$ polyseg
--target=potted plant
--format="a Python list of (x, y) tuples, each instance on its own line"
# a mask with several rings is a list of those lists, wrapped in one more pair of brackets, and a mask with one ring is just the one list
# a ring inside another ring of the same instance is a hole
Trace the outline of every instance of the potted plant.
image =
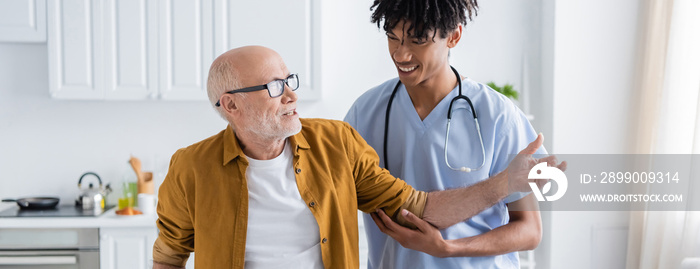
[[(519, 93), (515, 90), (513, 89), (513, 85), (509, 84), (506, 84), (501, 87), (500, 87), (493, 82), (492, 81), (487, 83), (487, 85), (496, 91), (502, 94), (510, 99), (516, 106), (520, 107), (520, 104), (518, 100), (519, 96)], [(529, 120), (533, 120), (534, 116), (526, 113), (528, 112), (524, 110), (526, 114), (527, 119)], [(521, 109), (523, 109), (522, 106)]]
[(487, 85), (496, 91), (513, 100), (517, 101), (519, 96), (518, 92), (513, 89), (513, 85), (509, 84), (506, 84), (501, 87), (497, 86), (493, 81), (487, 83)]

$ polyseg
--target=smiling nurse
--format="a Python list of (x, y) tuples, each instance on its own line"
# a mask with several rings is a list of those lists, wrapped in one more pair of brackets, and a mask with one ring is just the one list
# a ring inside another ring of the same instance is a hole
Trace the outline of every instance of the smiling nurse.
[[(375, 0), (373, 6), (372, 22), (385, 29), (388, 42), (389, 55), (395, 65), (398, 76), (364, 93), (352, 106), (345, 118), (379, 154), (382, 163), (394, 175), (422, 191), (451, 189), (475, 184), (507, 168), (511, 156), (527, 146), (537, 135), (523, 113), (505, 97), (486, 86), (462, 76), (449, 64), (449, 51), (457, 45), (461, 39), (464, 25), (475, 16), (478, 8), (476, 0)], [(396, 226), (383, 214), (364, 215), (364, 219), (369, 245), (369, 268), (519, 268), (517, 251), (534, 249), (541, 240), (541, 219), (538, 211), (508, 211), (508, 207), (537, 205), (532, 194), (516, 193), (469, 219), (443, 230), (438, 230), (429, 225), (415, 225), (432, 228), (413, 230)], [(451, 113), (451, 127), (447, 128), (447, 113)], [(460, 94), (467, 96), (450, 102)], [(544, 148), (540, 148), (537, 153), (545, 154)]]

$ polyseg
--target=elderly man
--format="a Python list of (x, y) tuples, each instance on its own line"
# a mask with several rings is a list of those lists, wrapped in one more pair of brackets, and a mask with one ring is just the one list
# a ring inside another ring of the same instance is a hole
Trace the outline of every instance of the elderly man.
[[(280, 56), (268, 48), (253, 46), (234, 49), (218, 57), (211, 66), (208, 84), (209, 97), (216, 110), (229, 122), (229, 126), (216, 135), (176, 152), (172, 158), (168, 174), (160, 188), (157, 225), (160, 231), (153, 250), (154, 268), (182, 268), (192, 251), (197, 251), (196, 268), (359, 268), (357, 210), (372, 212), (381, 210), (403, 225), (428, 223), (439, 228), (444, 228), (469, 218), (514, 192), (528, 190), (527, 173), (538, 161), (529, 156), (543, 143), (541, 135), (517, 156), (505, 171), (492, 178), (469, 187), (430, 193), (417, 191), (378, 166), (378, 156), (353, 128), (344, 122), (318, 119), (299, 119), (296, 108), (298, 76), (290, 74)], [(551, 156), (540, 160), (556, 166), (556, 159)]]

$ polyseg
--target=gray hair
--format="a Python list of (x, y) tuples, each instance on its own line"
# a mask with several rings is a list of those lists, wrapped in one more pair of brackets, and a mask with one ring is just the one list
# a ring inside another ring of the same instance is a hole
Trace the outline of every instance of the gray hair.
[[(226, 91), (242, 88), (238, 74), (230, 60), (226, 59), (219, 59), (218, 61), (214, 61), (210, 69), (207, 84), (207, 93), (211, 104), (214, 109), (223, 119), (228, 120), (222, 107), (218, 107), (215, 105)], [(241, 94), (240, 97), (245, 98), (245, 94)]]

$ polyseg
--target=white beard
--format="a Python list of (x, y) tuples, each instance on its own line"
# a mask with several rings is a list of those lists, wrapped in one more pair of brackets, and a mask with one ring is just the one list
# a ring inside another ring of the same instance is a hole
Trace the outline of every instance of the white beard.
[(259, 137), (268, 140), (285, 139), (300, 132), (302, 128), (300, 121), (296, 118), (294, 123), (288, 123), (286, 127), (281, 124), (281, 116), (273, 114), (266, 114), (261, 111), (254, 111), (250, 109), (245, 113), (249, 113), (253, 118), (257, 120), (258, 123), (250, 124), (247, 129)]

